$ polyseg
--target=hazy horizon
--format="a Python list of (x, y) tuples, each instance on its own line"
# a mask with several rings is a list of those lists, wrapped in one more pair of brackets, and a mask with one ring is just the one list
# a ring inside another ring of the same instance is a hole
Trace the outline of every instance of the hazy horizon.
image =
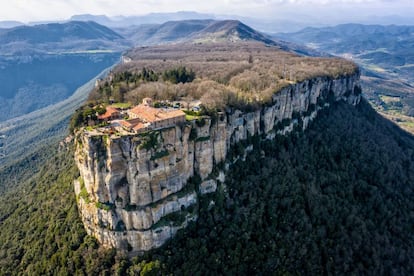
[(348, 22), (364, 23), (407, 24), (414, 24), (412, 17), (414, 6), (411, 0), (398, 0), (394, 1), (388, 0), (312, 0), (308, 1), (300, 0), (227, 0), (223, 1), (213, 0), (206, 2), (199, 2), (179, 0), (168, 1), (164, 0), (156, 1), (136, 1), (131, 6), (131, 1), (121, 0), (99, 0), (87, 2), (80, 0), (71, 0), (65, 1), (57, 0), (26, 0), (10, 1), (0, 0), (0, 21), (19, 21), (25, 23), (37, 21), (53, 21), (68, 20), (71, 16), (81, 14), (104, 15), (109, 17), (120, 16), (138, 16), (153, 13), (172, 13), (180, 11), (191, 11), (209, 14), (216, 16), (224, 15), (245, 17), (267, 21), (289, 21), (317, 25), (338, 24)]

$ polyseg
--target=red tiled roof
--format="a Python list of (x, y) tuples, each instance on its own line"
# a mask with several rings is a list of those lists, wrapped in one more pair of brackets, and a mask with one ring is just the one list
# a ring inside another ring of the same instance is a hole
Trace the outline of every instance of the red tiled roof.
[(109, 106), (106, 107), (106, 112), (103, 114), (98, 116), (98, 119), (108, 119), (117, 114), (119, 114), (119, 110), (113, 107)]
[(134, 131), (138, 131), (139, 129), (146, 128), (147, 126), (147, 125), (143, 123), (140, 119), (136, 118), (138, 119), (124, 120), (120, 120), (119, 122), (123, 127), (134, 130)]
[(135, 114), (140, 118), (145, 121), (150, 123), (154, 122), (182, 116), (186, 116), (184, 112), (180, 110), (172, 110), (156, 108), (151, 107), (143, 105), (138, 105), (131, 109), (130, 112)]
[(138, 130), (146, 127), (143, 123), (139, 123), (132, 127), (133, 130), (137, 131)]
[(124, 120), (120, 120), (119, 123), (123, 126), (128, 128), (132, 128), (133, 126), (138, 124), (141, 123), (141, 120), (137, 118), (138, 119)]

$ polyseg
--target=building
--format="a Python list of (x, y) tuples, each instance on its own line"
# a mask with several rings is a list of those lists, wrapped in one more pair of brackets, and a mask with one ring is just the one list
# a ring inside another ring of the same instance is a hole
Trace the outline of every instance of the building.
[(98, 116), (98, 119), (102, 121), (109, 121), (113, 120), (118, 119), (121, 117), (121, 112), (116, 108), (109, 106), (106, 107), (106, 112), (103, 114)]
[(142, 100), (142, 104), (147, 106), (151, 106), (152, 108), (153, 104), (153, 100), (150, 98), (145, 98)]
[(130, 120), (123, 120), (119, 121), (119, 123), (122, 127), (123, 128), (128, 131), (138, 133), (144, 132), (148, 130), (149, 130), (149, 125), (148, 123), (144, 123), (139, 119), (132, 119)]
[(163, 128), (176, 125), (178, 123), (185, 122), (185, 114), (182, 110), (163, 108), (156, 108), (152, 107), (152, 100), (148, 98), (143, 100), (143, 104), (136, 106), (128, 111), (128, 114), (131, 119), (139, 119), (143, 124), (148, 123), (152, 129)]

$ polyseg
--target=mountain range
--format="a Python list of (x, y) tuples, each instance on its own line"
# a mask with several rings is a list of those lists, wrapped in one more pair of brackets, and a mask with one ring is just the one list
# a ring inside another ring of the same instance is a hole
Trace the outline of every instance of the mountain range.
[[(279, 13), (272, 18), (256, 18), (253, 13), (251, 16), (241, 16), (229, 14), (224, 15), (218, 14), (208, 14), (189, 11), (181, 11), (173, 13), (154, 13), (138, 16), (117, 16), (111, 17), (104, 15), (99, 15), (85, 14), (72, 16), (69, 20), (90, 21), (94, 21), (98, 23), (112, 28), (127, 27), (132, 25), (161, 24), (170, 21), (177, 21), (194, 19), (201, 20), (207, 19), (222, 20), (239, 20), (260, 31), (269, 33), (292, 32), (298, 31), (309, 26), (320, 27), (331, 26), (336, 20), (337, 24), (345, 23), (338, 17), (335, 19), (331, 17), (325, 19), (317, 15), (312, 16), (301, 14), (283, 13)], [(393, 16), (372, 16), (356, 22), (366, 25), (370, 24), (391, 25), (389, 24), (404, 25), (412, 25), (414, 22), (412, 18), (397, 15)]]
[(126, 28), (134, 25), (136, 26), (143, 25), (162, 24), (169, 21), (201, 20), (215, 20), (219, 21), (224, 20), (236, 20), (241, 21), (254, 28), (260, 31), (272, 33), (279, 32), (286, 30), (294, 31), (295, 30), (299, 30), (309, 25), (306, 20), (280, 15), (276, 18), (272, 19), (267, 19), (233, 15), (228, 15), (208, 14), (189, 11), (180, 11), (182, 12), (168, 13), (152, 13), (140, 16), (120, 16), (110, 17), (103, 15), (93, 15), (89, 14), (77, 15), (72, 16), (69, 20), (93, 21), (111, 28)]

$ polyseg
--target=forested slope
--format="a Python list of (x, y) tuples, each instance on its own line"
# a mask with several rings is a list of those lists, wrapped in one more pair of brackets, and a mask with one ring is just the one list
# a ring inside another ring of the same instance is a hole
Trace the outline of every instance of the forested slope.
[[(254, 145), (254, 150), (247, 154), (245, 161), (239, 160), (230, 166), (225, 184), (214, 194), (201, 199), (198, 221), (180, 233), (164, 247), (131, 260), (116, 254), (115, 250), (102, 250), (92, 238), (87, 237), (78, 216), (72, 183), (78, 174), (72, 161), (72, 150), (50, 150), (50, 155), (33, 157), (40, 169), (28, 178), (15, 179), (13, 171), (3, 172), (1, 185), (8, 185), (15, 180), (20, 184), (13, 190), (0, 196), (0, 274), (63, 274), (110, 274), (135, 274), (159, 271), (178, 275), (233, 274), (299, 274), (310, 275), (333, 274), (387, 274), (412, 275), (414, 271), (414, 191), (414, 138), (378, 115), (364, 100), (356, 108), (343, 103), (336, 104), (325, 110), (304, 133), (299, 131), (285, 137), (278, 137), (273, 141), (262, 141), (256, 136), (248, 141)], [(230, 158), (244, 152), (246, 143), (234, 147)], [(27, 165), (20, 165), (23, 172)]]
[(167, 264), (167, 268), (173, 270), (178, 274), (196, 270), (205, 273), (255, 274), (276, 272), (306, 275), (339, 274), (388, 274), (409, 275), (413, 274), (414, 238), (413, 232), (414, 222), (413, 184), (414, 176), (414, 139), (374, 112), (365, 101), (356, 108), (342, 104), (329, 109), (304, 133), (299, 132), (288, 137), (279, 137), (276, 141), (256, 142), (254, 150), (247, 157), (246, 162), (238, 161), (232, 167), (227, 178), (228, 197), (218, 194), (213, 205), (207, 200), (202, 205), (198, 224), (176, 239), (165, 249), (159, 251), (161, 260)]

